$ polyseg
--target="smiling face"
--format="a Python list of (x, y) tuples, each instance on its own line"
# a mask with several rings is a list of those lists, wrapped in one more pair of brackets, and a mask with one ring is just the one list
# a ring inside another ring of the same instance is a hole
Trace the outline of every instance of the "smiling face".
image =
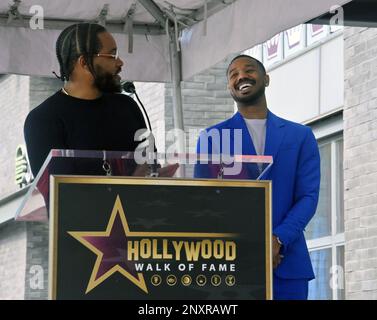
[(251, 106), (257, 103), (262, 96), (264, 98), (265, 88), (269, 83), (269, 77), (255, 59), (248, 57), (240, 57), (233, 60), (228, 69), (228, 87), (233, 98), (239, 105), (246, 106)]

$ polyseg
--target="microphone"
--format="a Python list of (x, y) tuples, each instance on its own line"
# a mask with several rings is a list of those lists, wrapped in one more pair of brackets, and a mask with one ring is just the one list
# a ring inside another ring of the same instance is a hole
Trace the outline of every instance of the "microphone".
[(125, 82), (122, 84), (122, 88), (125, 92), (133, 94), (136, 94), (136, 89), (133, 83), (134, 82)]

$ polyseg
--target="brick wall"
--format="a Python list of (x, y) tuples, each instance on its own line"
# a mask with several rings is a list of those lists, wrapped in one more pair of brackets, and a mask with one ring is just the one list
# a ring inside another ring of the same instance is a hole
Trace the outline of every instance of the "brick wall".
[(27, 243), (25, 285), (25, 299), (29, 300), (38, 299), (48, 299), (48, 256), (49, 232), (48, 223), (32, 222), (28, 222), (26, 225)]
[(30, 77), (30, 88), (29, 92), (30, 102), (30, 110), (36, 107), (53, 94), (57, 91), (63, 86), (63, 82), (60, 80), (55, 78), (39, 77)]
[(56, 79), (49, 78), (33, 77), (14, 75), (0, 75), (0, 140), (0, 159), (1, 163), (0, 194), (0, 199), (20, 189), (15, 183), (15, 165), (16, 149), (19, 144), (24, 144), (23, 129), (24, 121), (30, 109), (34, 108), (61, 87), (61, 81)]
[(346, 299), (377, 299), (377, 164), (377, 30), (365, 28), (346, 28), (344, 33), (345, 43), (345, 98), (344, 121), (344, 156), (345, 198), (345, 259)]
[[(4, 225), (0, 225), (0, 299), (47, 299), (48, 261), (48, 229), (47, 224), (35, 223), (27, 223), (11, 221)], [(14, 183), (15, 177), (15, 152), (18, 144), (24, 144), (23, 129), (24, 121), (30, 109), (34, 108), (55, 92), (61, 87), (62, 82), (57, 79), (11, 75), (0, 76), (0, 135), (1, 139), (0, 158), (1, 164), (0, 187), (0, 199), (19, 189)]]
[[(25, 275), (25, 299), (47, 299), (48, 295), (48, 223), (29, 222), (26, 227), (27, 241), (27, 249)], [(30, 109), (33, 109), (62, 87), (62, 83), (59, 79), (42, 77), (30, 77), (30, 89), (29, 93), (30, 101)]]
[(0, 300), (9, 299), (24, 299), (25, 287), (26, 250), (27, 246), (26, 228), (26, 224), (22, 222), (10, 222), (0, 226)]
[(3, 225), (0, 225), (0, 300), (5, 299), (29, 299), (48, 299), (48, 293), (48, 223), (11, 221)]
[(0, 199), (18, 190), (18, 187), (15, 183), (15, 165), (16, 149), (18, 145), (24, 143), (23, 134), (23, 124), (29, 109), (29, 77), (25, 76), (9, 75), (2, 75), (0, 78), (0, 157), (1, 164), (0, 173)]

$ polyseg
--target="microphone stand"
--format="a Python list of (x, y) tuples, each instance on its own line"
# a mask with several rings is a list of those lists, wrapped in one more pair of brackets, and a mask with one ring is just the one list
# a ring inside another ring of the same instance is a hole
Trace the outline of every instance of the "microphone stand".
[[(128, 93), (135, 95), (139, 104), (142, 108), (142, 112), (147, 120), (147, 124), (149, 128), (151, 134), (153, 134), (152, 131), (152, 127), (147, 112), (136, 91), (136, 89), (133, 83), (134, 82), (126, 82), (122, 84), (122, 86), (123, 90)], [(158, 177), (158, 173), (157, 169), (158, 169), (157, 157), (153, 159), (153, 164), (150, 165), (150, 169), (151, 171), (149, 175), (151, 177)]]

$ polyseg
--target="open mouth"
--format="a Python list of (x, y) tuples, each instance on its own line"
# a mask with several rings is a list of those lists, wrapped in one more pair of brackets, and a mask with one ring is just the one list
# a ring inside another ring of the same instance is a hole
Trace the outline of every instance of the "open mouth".
[(244, 82), (239, 85), (236, 87), (238, 91), (242, 92), (240, 93), (247, 92), (250, 88), (254, 87), (255, 83), (254, 81), (249, 81), (251, 82), (247, 81), (249, 82)]

